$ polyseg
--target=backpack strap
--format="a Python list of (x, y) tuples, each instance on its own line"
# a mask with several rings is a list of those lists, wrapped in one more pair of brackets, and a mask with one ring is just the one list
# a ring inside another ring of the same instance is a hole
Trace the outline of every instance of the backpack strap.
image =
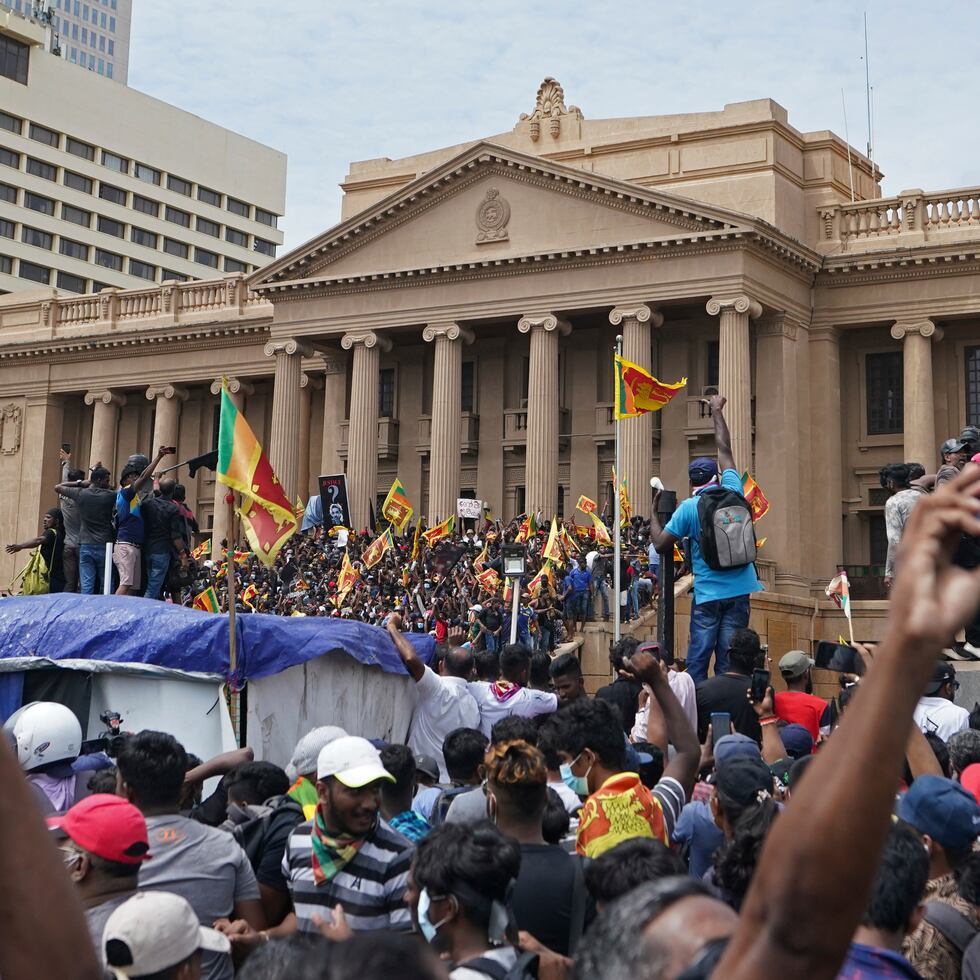
[(931, 901), (926, 904), (924, 917), (926, 921), (941, 933), (948, 941), (954, 945), (961, 956), (966, 948), (977, 934), (978, 928), (973, 920), (946, 902), (938, 901)]

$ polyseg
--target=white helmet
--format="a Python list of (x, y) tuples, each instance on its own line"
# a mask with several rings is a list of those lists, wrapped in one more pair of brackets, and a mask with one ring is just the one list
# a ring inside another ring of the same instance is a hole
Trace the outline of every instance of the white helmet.
[(64, 705), (53, 702), (33, 702), (22, 707), (9, 718), (2, 728), (12, 740), (20, 766), (27, 773), (54, 762), (77, 759), (81, 751), (82, 735), (81, 725), (73, 712)]

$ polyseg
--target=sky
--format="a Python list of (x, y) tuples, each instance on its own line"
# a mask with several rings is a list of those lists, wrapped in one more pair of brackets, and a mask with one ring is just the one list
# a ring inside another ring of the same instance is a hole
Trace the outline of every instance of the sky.
[(403, 156), (507, 132), (532, 105), (543, 76), (554, 75), (587, 119), (721, 110), (726, 103), (769, 97), (788, 109), (790, 123), (801, 131), (830, 129), (844, 137), (843, 89), (851, 144), (863, 149), (867, 141), (863, 15), (867, 9), (871, 82), (874, 88), (874, 157), (885, 174), (884, 195), (915, 187), (928, 191), (980, 184), (980, 134), (974, 120), (980, 70), (973, 50), (980, 31), (980, 3), (953, 0), (927, 5), (901, 0), (806, 0), (658, 0), (584, 3), (574, 0), (431, 3), (403, 0), (134, 0), (129, 85), (288, 154), (286, 217), (279, 224), (291, 249), (339, 221), (341, 184), (352, 160)]

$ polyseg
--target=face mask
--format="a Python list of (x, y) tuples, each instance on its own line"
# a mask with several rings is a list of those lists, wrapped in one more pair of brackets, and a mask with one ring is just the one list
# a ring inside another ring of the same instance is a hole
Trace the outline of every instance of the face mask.
[(562, 764), (559, 771), (562, 779), (566, 786), (567, 786), (580, 797), (587, 797), (589, 793), (587, 778), (592, 767), (591, 765), (584, 776), (575, 776), (571, 769), (581, 756), (581, 752), (577, 758), (570, 763)]
[(431, 944), (436, 938), (438, 931), (452, 916), (447, 916), (434, 924), (429, 920), (429, 912), (431, 900), (426, 888), (421, 888), (417, 908), (417, 916), (420, 930), (426, 942)]

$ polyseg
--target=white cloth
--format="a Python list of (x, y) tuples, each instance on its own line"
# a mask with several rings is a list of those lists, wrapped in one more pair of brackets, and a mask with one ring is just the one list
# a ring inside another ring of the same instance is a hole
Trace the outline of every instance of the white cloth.
[(441, 783), (449, 783), (449, 778), (443, 753), (443, 743), (446, 735), (458, 728), (478, 728), (480, 723), (480, 711), (463, 678), (438, 675), (426, 665), (422, 678), (416, 683), (417, 701), (410, 728), (408, 743), (415, 754), (432, 756), (438, 762)]
[(587, 553), (586, 558), (587, 569), (591, 571), (595, 560), (599, 553), (597, 550), (593, 550)]
[(954, 735), (969, 728), (969, 711), (942, 697), (923, 696), (919, 701), (914, 711), (914, 722), (924, 733), (935, 732), (943, 741), (947, 741)]
[(521, 687), (506, 700), (500, 700), (495, 696), (492, 685), (486, 682), (470, 682), (469, 689), (479, 707), (480, 719), (479, 729), (490, 739), (493, 724), (500, 719), (511, 716), (525, 717), (529, 718), (556, 711), (558, 706), (557, 695)]
[[(697, 732), (697, 715), (696, 688), (692, 677), (687, 672), (679, 672), (672, 669), (668, 673), (668, 682), (671, 690), (679, 702), (693, 728)], [(634, 742), (647, 742), (647, 728), (649, 716), (649, 698), (642, 708), (637, 712), (633, 728), (630, 733), (630, 740)], [(648, 695), (652, 697), (652, 692), (648, 686), (644, 685)]]
[(565, 784), (561, 779), (557, 781), (549, 781), (547, 787), (553, 790), (557, 793), (569, 814), (575, 815), (582, 806), (582, 801), (572, 789)]

